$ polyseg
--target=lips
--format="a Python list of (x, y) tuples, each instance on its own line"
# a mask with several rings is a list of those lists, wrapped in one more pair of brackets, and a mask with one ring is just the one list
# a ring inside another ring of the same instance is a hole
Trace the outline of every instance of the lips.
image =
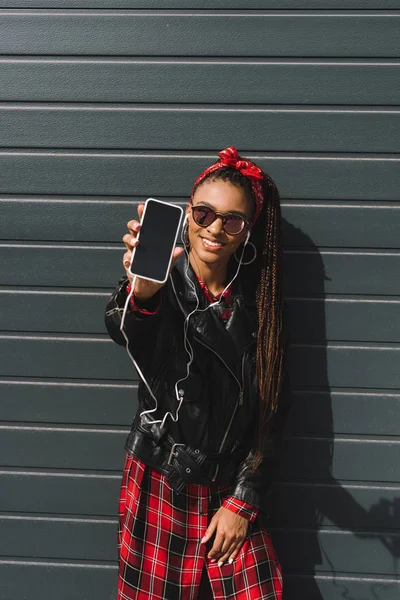
[(213, 250), (217, 250), (223, 247), (224, 243), (223, 245), (221, 242), (215, 240), (211, 240), (207, 238), (202, 237), (203, 246), (207, 249)]

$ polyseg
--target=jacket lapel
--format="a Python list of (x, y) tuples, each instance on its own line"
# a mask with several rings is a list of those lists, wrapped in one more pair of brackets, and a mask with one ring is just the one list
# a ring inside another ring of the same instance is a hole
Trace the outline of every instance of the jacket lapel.
[(244, 301), (244, 297), (238, 292), (235, 296), (232, 314), (226, 325), (226, 330), (235, 344), (240, 354), (249, 349), (252, 345), (256, 343), (256, 337), (257, 329), (255, 319)]
[[(196, 294), (199, 301), (199, 309), (190, 318), (190, 326), (194, 332), (195, 338), (212, 351), (222, 360), (239, 381), (241, 380), (241, 357), (243, 350), (250, 346), (255, 340), (254, 334), (255, 328), (254, 323), (248, 310), (244, 303), (244, 298), (240, 289), (234, 292), (233, 311), (228, 323), (224, 325), (213, 309), (206, 310), (208, 302), (198, 282), (195, 274), (184, 252), (176, 261), (171, 272), (179, 306), (185, 317), (196, 307)], [(186, 273), (190, 281), (186, 281)]]

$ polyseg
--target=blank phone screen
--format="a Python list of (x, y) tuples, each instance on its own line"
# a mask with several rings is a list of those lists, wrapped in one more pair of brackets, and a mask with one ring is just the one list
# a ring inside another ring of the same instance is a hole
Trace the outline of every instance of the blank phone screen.
[(182, 214), (182, 208), (170, 204), (166, 204), (153, 200), (149, 200), (146, 205), (146, 208), (142, 222), (139, 237), (139, 243), (134, 253), (130, 270), (132, 274), (157, 281), (162, 281), (166, 280), (172, 252), (174, 248)]

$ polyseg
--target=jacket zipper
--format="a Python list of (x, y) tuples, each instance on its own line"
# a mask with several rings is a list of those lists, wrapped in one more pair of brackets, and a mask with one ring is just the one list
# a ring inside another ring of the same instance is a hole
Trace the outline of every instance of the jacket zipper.
[(124, 309), (122, 308), (116, 307), (118, 308), (113, 308), (105, 312), (106, 316), (110, 316), (115, 313), (119, 312), (123, 312)]
[[(229, 371), (232, 375), (238, 384), (239, 388), (239, 395), (235, 407), (220, 445), (219, 453), (221, 453), (229, 432), (231, 428), (238, 406), (243, 404), (243, 386), (237, 378), (233, 372), (222, 358), (215, 350), (200, 340), (201, 339), (195, 338), (199, 343), (210, 350), (219, 358)], [(242, 383), (244, 383), (244, 355), (243, 353), (242, 362)], [(217, 465), (216, 469), (211, 481), (215, 481), (219, 469), (219, 465)]]
[(242, 360), (242, 385), (238, 384), (240, 385), (240, 390), (238, 399), (236, 403), (236, 404), (226, 431), (220, 445), (219, 452), (221, 452), (227, 438), (227, 436), (231, 427), (234, 417), (237, 411), (238, 406), (242, 405), (243, 403), (244, 389), (243, 385), (244, 383), (244, 356), (246, 355), (243, 355)]

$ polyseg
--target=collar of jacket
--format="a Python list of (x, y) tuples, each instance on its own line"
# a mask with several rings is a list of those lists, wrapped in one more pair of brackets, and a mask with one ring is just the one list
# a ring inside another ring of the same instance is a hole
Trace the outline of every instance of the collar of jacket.
[[(190, 318), (190, 324), (194, 331), (195, 338), (201, 343), (216, 353), (234, 374), (238, 380), (242, 381), (241, 360), (243, 353), (256, 343), (256, 317), (255, 302), (253, 306), (246, 302), (239, 279), (235, 279), (233, 291), (232, 308), (232, 314), (225, 326), (222, 322), (216, 312), (211, 309), (194, 313)], [(205, 309), (209, 304), (199, 284), (194, 271), (184, 251), (175, 262), (171, 274), (181, 310), (186, 317), (194, 308), (197, 302), (196, 295), (199, 299), (199, 309)], [(187, 277), (192, 283), (188, 282)]]

